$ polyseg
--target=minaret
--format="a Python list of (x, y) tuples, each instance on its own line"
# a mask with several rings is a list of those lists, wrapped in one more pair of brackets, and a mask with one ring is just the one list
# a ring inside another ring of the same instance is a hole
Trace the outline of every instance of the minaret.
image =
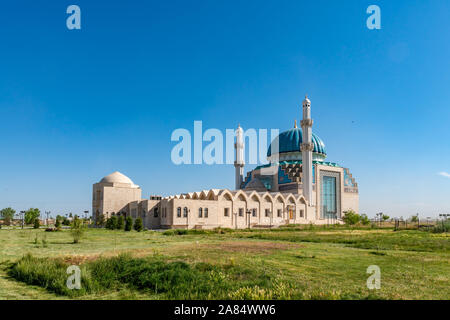
[(242, 129), (239, 124), (236, 133), (235, 152), (236, 156), (234, 164), (235, 168), (235, 189), (238, 190), (240, 189), (244, 178), (244, 146), (243, 129)]
[(308, 205), (311, 206), (313, 202), (312, 189), (312, 153), (314, 146), (312, 142), (312, 127), (313, 121), (311, 118), (311, 102), (306, 95), (302, 104), (303, 106), (303, 120), (301, 120), (302, 136), (302, 142), (300, 147), (302, 154), (302, 173), (303, 195), (308, 202)]

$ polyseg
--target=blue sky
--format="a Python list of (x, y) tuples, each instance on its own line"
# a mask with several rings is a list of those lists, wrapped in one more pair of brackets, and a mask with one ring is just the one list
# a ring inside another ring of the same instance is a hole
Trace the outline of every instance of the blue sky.
[[(313, 130), (325, 142), (329, 160), (349, 168), (359, 184), (361, 212), (372, 214), (382, 211), (389, 215), (407, 217), (417, 212), (423, 217), (450, 212), (450, 177), (438, 173), (450, 173), (450, 64), (449, 1), (125, 1), (17, 1), (2, 4), (0, 12), (0, 151), (0, 207), (12, 206), (18, 211), (34, 206), (58, 215), (91, 209), (91, 185), (116, 169), (127, 175), (143, 188), (143, 196), (154, 194), (166, 195), (212, 188), (233, 188), (234, 168), (230, 165), (173, 165), (169, 155), (175, 143), (170, 141), (171, 132), (179, 127), (193, 130), (193, 120), (203, 120), (203, 128), (234, 129), (239, 122), (244, 128), (278, 128), (282, 131), (291, 128), (295, 119), (299, 119), (301, 101), (307, 92), (312, 102)], [(81, 7), (81, 30), (67, 30), (66, 25), (66, 7), (75, 3)], [(381, 8), (381, 30), (368, 30), (366, 8), (374, 3)]]

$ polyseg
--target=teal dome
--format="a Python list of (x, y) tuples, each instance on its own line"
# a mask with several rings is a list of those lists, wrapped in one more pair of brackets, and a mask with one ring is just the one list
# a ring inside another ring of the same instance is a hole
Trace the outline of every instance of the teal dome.
[[(295, 128), (282, 132), (279, 136), (279, 153), (297, 152), (301, 152), (300, 147), (301, 142), (302, 144), (302, 132), (300, 128)], [(321, 139), (316, 135), (312, 132), (312, 142), (314, 145), (313, 153), (317, 153), (319, 154), (326, 155), (325, 145)], [(271, 149), (272, 145), (270, 145), (268, 149), (267, 155), (268, 157), (272, 155)]]

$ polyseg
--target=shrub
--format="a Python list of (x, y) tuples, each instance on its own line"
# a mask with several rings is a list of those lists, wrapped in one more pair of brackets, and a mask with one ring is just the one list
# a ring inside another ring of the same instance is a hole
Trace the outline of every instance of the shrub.
[(84, 225), (83, 221), (77, 217), (75, 217), (72, 222), (71, 227), (71, 234), (73, 238), (73, 243), (79, 243), (80, 239), (82, 238), (86, 230), (86, 225)]
[(439, 222), (433, 227), (432, 232), (435, 233), (441, 233), (450, 232), (450, 220), (444, 220), (440, 222)]
[(117, 228), (118, 220), (116, 216), (113, 216), (107, 219), (105, 227), (108, 229), (113, 230)]
[(357, 213), (352, 210), (349, 210), (344, 212), (344, 217), (342, 218), (345, 223), (349, 225), (353, 225), (357, 224), (360, 220), (361, 218)]
[(360, 219), (361, 224), (364, 225), (369, 225), (370, 223), (370, 221), (366, 214), (361, 214)]
[(39, 229), (40, 225), (40, 222), (38, 218), (37, 217), (34, 221), (33, 228), (35, 229)]
[(142, 218), (139, 217), (135, 220), (134, 225), (134, 229), (139, 232), (141, 232), (143, 229), (143, 223)]
[(124, 217), (121, 215), (120, 215), (117, 220), (117, 224), (116, 229), (123, 230), (124, 228)]
[(62, 223), (63, 225), (68, 226), (71, 224), (69, 219), (66, 217), (65, 217)]
[(133, 220), (132, 220), (131, 216), (127, 216), (125, 220), (125, 231), (131, 231), (132, 229), (133, 224)]
[(55, 224), (55, 228), (60, 229), (61, 227), (61, 220), (57, 218)]
[(95, 220), (95, 225), (101, 227), (105, 224), (105, 218), (103, 214), (99, 213), (97, 215), (96, 213)]

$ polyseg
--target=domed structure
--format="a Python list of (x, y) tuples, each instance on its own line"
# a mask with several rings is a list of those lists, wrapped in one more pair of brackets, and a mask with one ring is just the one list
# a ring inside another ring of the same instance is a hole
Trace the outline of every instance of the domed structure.
[[(280, 160), (301, 160), (301, 153), (300, 146), (303, 141), (302, 136), (302, 130), (296, 127), (281, 133), (278, 137), (279, 149), (279, 154)], [(312, 142), (314, 146), (313, 153), (313, 160), (318, 161), (322, 161), (325, 159), (326, 155), (325, 145), (321, 139), (316, 135), (312, 132)], [(267, 156), (270, 157), (272, 156), (272, 142), (268, 149)]]
[(102, 179), (101, 179), (100, 183), (120, 183), (134, 185), (133, 181), (129, 178), (121, 173), (117, 171), (116, 171), (105, 177)]

